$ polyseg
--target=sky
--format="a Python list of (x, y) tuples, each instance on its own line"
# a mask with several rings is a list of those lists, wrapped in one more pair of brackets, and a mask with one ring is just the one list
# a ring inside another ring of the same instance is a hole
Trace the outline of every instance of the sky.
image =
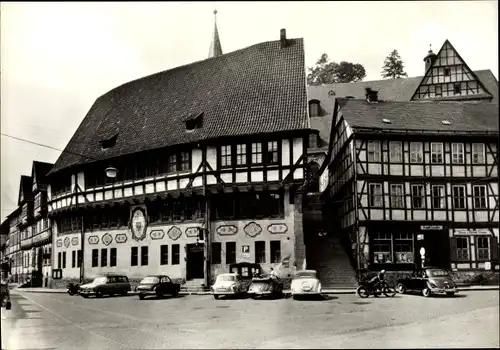
[[(393, 49), (397, 49), (405, 63), (405, 69), (409, 76), (421, 76), (424, 72), (424, 58), (431, 44), (436, 53), (447, 38), (472, 70), (491, 69), (498, 80), (498, 1), (465, 1), (361, 2), (211, 2), (77, 2), (43, 3), (1, 2), (1, 33), (1, 133), (63, 149), (98, 96), (130, 80), (207, 58), (213, 30), (214, 9), (218, 10), (217, 25), (224, 54), (264, 41), (279, 40), (280, 28), (286, 28), (288, 38), (304, 37), (306, 66), (311, 67), (324, 52), (334, 62), (347, 61), (363, 64), (368, 74), (364, 81), (381, 79), (380, 74), (384, 59)], [(1, 136), (1, 220), (16, 208), (21, 174), (30, 175), (33, 160), (55, 163), (61, 152)]]

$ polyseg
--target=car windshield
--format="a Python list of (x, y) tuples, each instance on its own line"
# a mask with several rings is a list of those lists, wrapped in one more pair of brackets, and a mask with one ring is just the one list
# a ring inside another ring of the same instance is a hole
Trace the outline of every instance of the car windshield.
[(303, 272), (299, 272), (294, 275), (294, 279), (300, 279), (317, 278), (316, 276), (316, 272), (310, 271), (305, 271)]
[(99, 284), (106, 283), (107, 279), (107, 277), (98, 277), (94, 279), (93, 283), (95, 284)]
[(450, 277), (449, 272), (445, 270), (428, 270), (426, 271), (429, 277)]
[(154, 276), (147, 276), (149, 277), (145, 277), (141, 282), (141, 283), (146, 284), (154, 284), (158, 283), (159, 279), (158, 277)]
[(235, 281), (235, 276), (233, 275), (222, 275), (217, 277), (217, 281)]

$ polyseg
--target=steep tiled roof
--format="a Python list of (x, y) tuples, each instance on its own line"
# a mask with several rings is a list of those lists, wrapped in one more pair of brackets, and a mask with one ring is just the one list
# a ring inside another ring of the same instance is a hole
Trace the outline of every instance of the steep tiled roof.
[(47, 175), (54, 165), (55, 164), (37, 161), (34, 161), (33, 164), (33, 169), (35, 177), (37, 184), (46, 184), (45, 177)]
[[(286, 47), (282, 49), (279, 41), (266, 42), (220, 56), (162, 72), (124, 84), (99, 97), (89, 111), (50, 173), (75, 165), (137, 152), (221, 137), (308, 129), (304, 54), (303, 39), (289, 39)], [(184, 122), (189, 116), (203, 114), (202, 128), (187, 131)], [(116, 146), (103, 150), (99, 141), (110, 138), (117, 134)]]
[[(391, 130), (426, 131), (432, 131), (456, 133), (499, 133), (499, 108), (498, 104), (485, 102), (472, 104), (456, 102), (430, 102), (426, 103), (416, 102), (389, 102), (369, 103), (364, 100), (341, 99), (341, 106), (342, 114), (350, 126), (354, 128), (366, 128)], [(443, 125), (442, 120), (449, 120), (451, 125)], [(388, 119), (391, 123), (385, 123), (382, 119)]]
[[(20, 190), (19, 194), (20, 196), (22, 190), (22, 192), (25, 201), (32, 198), (32, 178), (31, 176), (21, 175), (20, 186)], [(20, 204), (21, 203), (19, 195), (19, 200), (18, 204)]]

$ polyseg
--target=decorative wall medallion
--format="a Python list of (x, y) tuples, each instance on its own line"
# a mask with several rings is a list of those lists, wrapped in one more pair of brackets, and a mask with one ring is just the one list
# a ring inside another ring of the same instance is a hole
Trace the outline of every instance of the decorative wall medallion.
[(199, 229), (199, 227), (190, 227), (185, 230), (186, 237), (198, 237)]
[(95, 235), (91, 235), (93, 236), (89, 236), (88, 240), (89, 244), (96, 245), (94, 244), (98, 244), (99, 240), (99, 237)]
[(103, 235), (101, 241), (102, 239), (103, 244), (107, 246), (111, 243), (113, 239), (111, 235), (109, 233), (105, 233), (107, 234)]
[(250, 222), (244, 227), (244, 231), (247, 235), (251, 237), (255, 237), (261, 233), (262, 231), (262, 230), (261, 226), (254, 222)]
[(122, 233), (123, 234), (116, 234), (115, 237), (115, 242), (120, 243), (125, 243), (127, 240), (127, 235)]
[(150, 232), (150, 236), (152, 240), (159, 240), (164, 238), (164, 231), (162, 230), (153, 230)]
[(146, 231), (147, 225), (145, 211), (143, 208), (135, 208), (133, 211), (131, 222), (131, 227), (132, 235), (135, 240), (139, 241), (144, 239), (146, 235)]
[(271, 234), (282, 234), (286, 233), (288, 228), (286, 224), (282, 223), (284, 224), (270, 224), (267, 229)]
[(64, 240), (64, 245), (67, 249), (70, 245), (70, 238), (68, 237), (67, 236)]
[(58, 239), (56, 242), (56, 246), (58, 247), (62, 247), (63, 243), (62, 239)]
[(73, 237), (71, 241), (72, 245), (75, 246), (79, 244), (79, 238), (77, 237)]
[(234, 235), (237, 233), (238, 229), (236, 226), (232, 225), (221, 225), (223, 226), (219, 226), (216, 230), (217, 233), (222, 236), (229, 235)]
[(168, 236), (174, 241), (178, 239), (182, 234), (181, 230), (175, 226), (173, 226), (167, 233)]

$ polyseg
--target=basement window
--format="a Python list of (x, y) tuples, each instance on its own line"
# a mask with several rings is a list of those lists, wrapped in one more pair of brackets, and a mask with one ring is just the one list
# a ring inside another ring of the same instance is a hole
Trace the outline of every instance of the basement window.
[(192, 130), (201, 128), (203, 124), (203, 112), (196, 115), (191, 115), (185, 120), (186, 126), (186, 130), (188, 131), (192, 131)]
[(384, 118), (382, 121), (387, 124), (392, 124), (391, 120), (387, 119)]
[(440, 122), (444, 125), (451, 125), (451, 122), (448, 120), (443, 120)]
[(104, 140), (99, 141), (103, 150), (106, 149), (113, 147), (116, 143), (118, 135), (118, 133), (107, 139), (102, 139)]

